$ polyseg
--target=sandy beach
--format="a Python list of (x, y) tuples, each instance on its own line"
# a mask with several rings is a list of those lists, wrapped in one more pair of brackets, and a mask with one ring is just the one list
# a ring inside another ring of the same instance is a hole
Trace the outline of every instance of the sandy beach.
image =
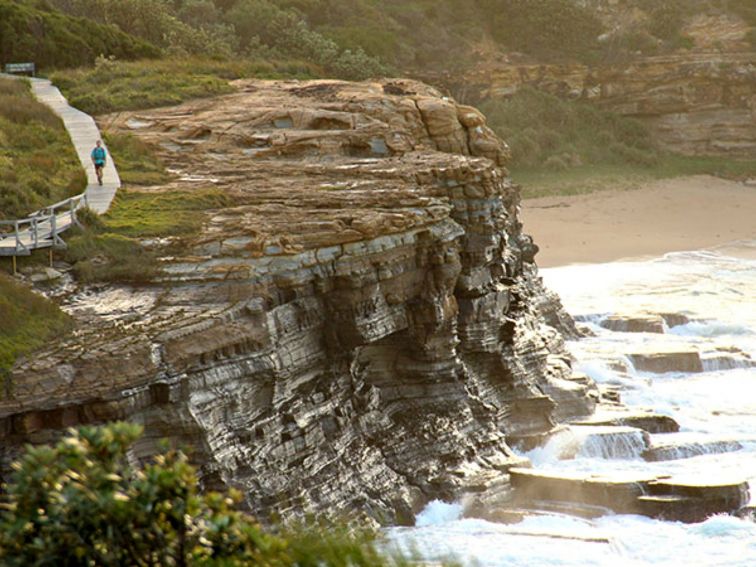
[(650, 182), (636, 190), (615, 191), (610, 190), (578, 196), (552, 197), (524, 200), (522, 204), (522, 217), (526, 232), (532, 235), (541, 250), (536, 259), (539, 267), (550, 267), (578, 263), (600, 263), (623, 259), (657, 256), (667, 252), (708, 248), (739, 240), (756, 238), (756, 186), (701, 175)]

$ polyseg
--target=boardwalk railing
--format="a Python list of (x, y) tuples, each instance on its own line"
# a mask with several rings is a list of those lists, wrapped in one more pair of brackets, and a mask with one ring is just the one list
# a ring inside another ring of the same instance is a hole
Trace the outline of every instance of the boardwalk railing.
[[(70, 106), (58, 89), (47, 79), (29, 78), (33, 94), (41, 102), (47, 105), (62, 119), (83, 169), (86, 173), (88, 185), (84, 193), (47, 207), (23, 219), (0, 221), (0, 256), (11, 256), (13, 260), (13, 269), (15, 274), (16, 257), (30, 255), (34, 249), (45, 248), (51, 251), (55, 248), (64, 248), (65, 244), (60, 234), (67, 229), (79, 224), (77, 213), (81, 208), (87, 206), (97, 214), (106, 214), (121, 184), (119, 176), (111, 158), (104, 167), (104, 182), (100, 183), (90, 162), (90, 153), (96, 142), (101, 139), (100, 131), (92, 117)], [(0, 77), (18, 79), (18, 77), (0, 73)], [(52, 252), (49, 258), (52, 264)]]
[(32, 249), (46, 247), (66, 247), (65, 242), (59, 237), (60, 233), (74, 225), (81, 226), (77, 216), (77, 211), (88, 206), (87, 192), (83, 193), (37, 211), (24, 219), (0, 221), (0, 255), (22, 256), (31, 254)]

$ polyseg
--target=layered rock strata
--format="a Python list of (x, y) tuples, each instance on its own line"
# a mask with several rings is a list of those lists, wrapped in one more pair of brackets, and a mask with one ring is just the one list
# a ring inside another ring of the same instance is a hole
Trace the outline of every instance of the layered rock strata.
[[(135, 458), (149, 458), (161, 437), (191, 448), (205, 487), (241, 487), (255, 513), (289, 515), (312, 510), (337, 514), (361, 510), (380, 521), (410, 522), (417, 509), (430, 498), (456, 498), (466, 493), (508, 494), (508, 468), (523, 464), (506, 442), (544, 434), (559, 421), (589, 416), (599, 395), (590, 379), (572, 372), (562, 333), (574, 330), (555, 297), (544, 290), (534, 264), (535, 247), (518, 222), (519, 195), (503, 167), (509, 152), (474, 108), (460, 106), (423, 84), (406, 81), (363, 83), (242, 81), (237, 94), (161, 110), (110, 117), (112, 127), (132, 132), (155, 146), (177, 174), (176, 181), (155, 191), (219, 187), (236, 205), (211, 211), (202, 234), (165, 249), (161, 273), (150, 286), (101, 290), (94, 312), (85, 296), (71, 299), (69, 310), (87, 323), (77, 335), (15, 367), (0, 405), (4, 465), (8, 465), (22, 442), (50, 440), (66, 426), (126, 419), (144, 424), (146, 434), (134, 451)], [(107, 305), (131, 305), (119, 312)]]
[(473, 102), (481, 99), (509, 97), (524, 86), (532, 86), (563, 97), (586, 100), (616, 112), (642, 120), (648, 125), (656, 141), (672, 151), (687, 154), (723, 154), (747, 157), (756, 157), (756, 53), (695, 52), (691, 53), (641, 58), (635, 61), (593, 67), (577, 64), (500, 64), (466, 74), (461, 84), (456, 77), (427, 77), (431, 81), (447, 85), (456, 93), (463, 93)]

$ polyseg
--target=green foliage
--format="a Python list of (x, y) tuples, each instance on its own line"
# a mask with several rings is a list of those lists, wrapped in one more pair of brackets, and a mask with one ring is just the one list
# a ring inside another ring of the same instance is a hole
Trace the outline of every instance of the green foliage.
[[(70, 329), (70, 320), (55, 304), (44, 297), (33, 292), (4, 274), (0, 274), (0, 343), (0, 378), (7, 372), (17, 358), (44, 345), (48, 339), (60, 335)], [(5, 396), (4, 391), (0, 395)]]
[(185, 54), (221, 57), (230, 55), (236, 47), (236, 41), (232, 29), (222, 24), (202, 18), (216, 18), (217, 12), (195, 2), (180, 11), (193, 25), (181, 20), (172, 3), (166, 0), (47, 0), (68, 14), (89, 18), (101, 24), (112, 24), (127, 34), (141, 38), (173, 54)]
[(10, 79), (0, 79), (0, 220), (22, 218), (43, 207), (81, 192), (86, 185), (86, 178), (67, 133), (60, 119), (46, 106), (35, 99), (31, 93), (28, 82)]
[(512, 148), (514, 167), (528, 167), (543, 166), (556, 170), (562, 170), (579, 165), (604, 163), (619, 164), (627, 163), (642, 166), (655, 165), (658, 154), (645, 127), (638, 121), (599, 109), (585, 102), (564, 100), (552, 95), (530, 88), (523, 88), (509, 99), (488, 101), (482, 105), (483, 112), (487, 115), (489, 124)]
[(248, 50), (258, 40), (275, 49), (286, 56), (305, 59), (323, 67), (327, 72), (346, 79), (358, 79), (385, 74), (386, 68), (378, 61), (366, 54), (360, 46), (353, 50), (343, 49), (334, 41), (311, 29), (297, 13), (283, 9), (270, 0), (240, 0), (225, 14), (226, 21), (236, 29), (243, 47)]
[(249, 516), (234, 509), (241, 499), (239, 492), (199, 494), (196, 472), (182, 452), (170, 449), (142, 467), (130, 465), (126, 450), (141, 436), (141, 426), (123, 423), (115, 423), (105, 427), (82, 427), (53, 446), (30, 447), (16, 464), (5, 494), (4, 510), (0, 515), (0, 561), (7, 566), (45, 565), (220, 566), (262, 565), (272, 567), (374, 567), (406, 565), (404, 560), (384, 556), (378, 552), (371, 536), (312, 527), (283, 529), (279, 535), (267, 532)]
[(583, 59), (591, 57), (598, 49), (597, 37), (603, 32), (603, 25), (590, 9), (581, 6), (572, 0), (479, 0), (480, 4), (487, 10), (491, 17), (492, 31), (493, 37), (510, 49), (544, 57), (551, 57), (565, 55)]
[(119, 174), (120, 179), (124, 184), (149, 186), (164, 183), (171, 179), (171, 175), (166, 170), (164, 165), (149, 145), (135, 136), (127, 133), (104, 132), (103, 136)]
[[(639, 52), (651, 55), (691, 47), (691, 40), (680, 34), (686, 17), (713, 10), (741, 15), (752, 27), (756, 18), (756, 9), (752, 0), (625, 0), (624, 7), (640, 9), (646, 15), (611, 35), (602, 45), (597, 38), (608, 31), (588, 3), (571, 0), (19, 0), (0, 0), (0, 7), (25, 14), (4, 20), (0, 11), (0, 59), (11, 56), (2, 52), (2, 46), (44, 65), (67, 66), (90, 63), (100, 54), (126, 60), (141, 56), (198, 56), (227, 60), (250, 57), (257, 60), (302, 60), (317, 67), (319, 73), (338, 78), (357, 79), (392, 73), (396, 70), (449, 71), (466, 68), (478, 59), (480, 50), (489, 51), (497, 43), (502, 50), (513, 50), (544, 60), (618, 61)], [(46, 26), (54, 30), (55, 39), (32, 24), (32, 13), (44, 20)]]
[(523, 185), (523, 196), (527, 198), (547, 195), (588, 193), (610, 187), (630, 187), (649, 180), (697, 174), (706, 174), (738, 179), (756, 176), (756, 165), (754, 161), (711, 156), (681, 156), (665, 153), (654, 145), (650, 134), (642, 122), (600, 109), (584, 101), (568, 101), (531, 88), (524, 88), (508, 99), (486, 101), (481, 108), (488, 117), (488, 124), (510, 144), (513, 156), (511, 167), (514, 179)]
[(40, 67), (68, 67), (92, 64), (98, 55), (114, 56), (120, 59), (129, 59), (158, 56), (158, 51), (148, 43), (130, 36), (113, 26), (98, 24), (88, 19), (71, 17), (50, 9), (44, 3), (31, 0), (0, 0), (0, 63), (19, 61), (33, 61)]
[(312, 67), (300, 62), (287, 62), (247, 60), (230, 61), (190, 58), (174, 58), (151, 61), (127, 62), (100, 60), (96, 67), (56, 72), (50, 77), (61, 89), (72, 105), (90, 114), (98, 114), (116, 111), (174, 105), (193, 98), (213, 96), (234, 91), (228, 80), (244, 77), (279, 78), (283, 76), (304, 78), (313, 76)]

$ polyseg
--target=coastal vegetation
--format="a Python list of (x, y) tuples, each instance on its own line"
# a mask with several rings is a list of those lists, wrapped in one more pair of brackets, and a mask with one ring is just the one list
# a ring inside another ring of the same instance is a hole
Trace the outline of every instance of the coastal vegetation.
[(159, 565), (218, 566), (266, 565), (273, 567), (375, 567), (409, 565), (408, 561), (398, 555), (379, 551), (379, 541), (370, 533), (320, 525), (281, 526), (265, 529), (250, 516), (236, 509), (241, 500), (241, 493), (199, 492), (196, 471), (183, 451), (167, 448), (144, 466), (135, 465), (127, 456), (128, 449), (141, 436), (141, 425), (115, 423), (104, 427), (84, 427), (74, 430), (53, 446), (29, 447), (17, 463), (3, 496), (3, 508), (0, 512), (0, 560), (6, 566), (39, 565)]
[(127, 33), (113, 25), (103, 25), (84, 17), (73, 17), (53, 8), (51, 4), (44, 0), (0, 0), (0, 62), (23, 61), (32, 61), (42, 68), (91, 65), (99, 54), (106, 54), (122, 59), (157, 57), (161, 52), (148, 42)]
[(754, 26), (754, 4), (745, 0), (675, 0), (661, 3), (650, 0), (631, 0), (626, 3), (637, 15), (618, 28), (593, 3), (568, 0), (107, 0), (0, 0), (0, 61), (33, 60), (46, 69), (92, 65), (98, 56), (129, 60), (151, 58), (209, 57), (219, 61), (298, 61), (314, 67), (321, 76), (356, 79), (397, 73), (462, 70), (481, 57), (512, 51), (537, 61), (571, 61), (594, 62), (634, 56), (672, 52), (691, 47), (691, 39), (685, 35), (685, 23), (698, 14), (733, 14)]
[(81, 192), (86, 185), (86, 178), (61, 120), (45, 105), (33, 98), (28, 81), (8, 79), (0, 79), (0, 220), (22, 218), (41, 208)]
[(205, 97), (228, 93), (234, 90), (229, 81), (243, 77), (272, 79), (283, 78), (313, 78), (317, 75), (315, 67), (301, 61), (283, 60), (263, 60), (247, 58), (236, 60), (220, 60), (203, 57), (181, 57), (153, 60), (144, 60), (133, 62), (99, 58), (93, 66), (54, 72), (50, 77), (62, 91), (72, 105), (90, 114), (100, 114), (117, 111), (147, 108), (178, 104), (188, 99)]
[(111, 132), (107, 130), (103, 132), (103, 137), (109, 150), (122, 182), (127, 185), (137, 185), (144, 186), (155, 185), (169, 181), (172, 177), (163, 164), (149, 145), (135, 136), (127, 133)]
[[(4, 376), (18, 358), (44, 345), (48, 339), (59, 336), (71, 328), (70, 318), (62, 312), (55, 303), (34, 292), (5, 274), (0, 273), (0, 333), (0, 379)], [(8, 392), (4, 390), (0, 395), (6, 396)], [(6, 389), (8, 383), (3, 379)]]
[(185, 191), (155, 192), (131, 189), (121, 189), (108, 213), (100, 217), (93, 213), (84, 213), (80, 218), (86, 229), (73, 232), (67, 239), (68, 246), (64, 253), (64, 258), (73, 265), (73, 270), (79, 281), (86, 282), (125, 282), (140, 283), (149, 281), (158, 271), (157, 253), (152, 247), (144, 245), (144, 240), (172, 237), (170, 250), (179, 254), (183, 246), (181, 238), (197, 234), (207, 218), (207, 211), (230, 205), (230, 198), (220, 190), (209, 188)]
[(523, 185), (523, 196), (527, 198), (547, 195), (587, 193), (608, 188), (630, 188), (648, 180), (699, 174), (706, 174), (735, 179), (745, 179), (756, 175), (756, 163), (752, 160), (718, 156), (686, 156), (673, 154), (658, 147), (645, 124), (640, 121), (598, 108), (587, 102), (566, 100), (526, 86), (510, 98), (487, 101), (481, 107), (490, 125), (512, 148), (511, 170), (515, 180)]

